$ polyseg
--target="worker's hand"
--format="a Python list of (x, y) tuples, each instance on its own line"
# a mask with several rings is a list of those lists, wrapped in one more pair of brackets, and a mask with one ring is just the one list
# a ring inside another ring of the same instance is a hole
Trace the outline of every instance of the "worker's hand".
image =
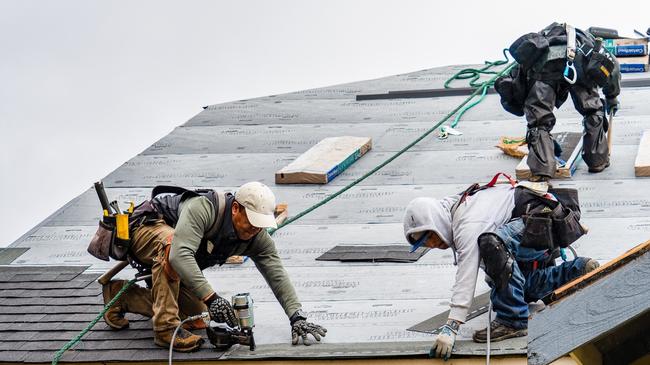
[(290, 319), (291, 323), (292, 343), (293, 345), (297, 345), (301, 337), (303, 341), (303, 344), (307, 346), (311, 345), (311, 343), (308, 339), (308, 334), (312, 335), (316, 341), (320, 341), (322, 335), (323, 337), (326, 335), (327, 329), (321, 326), (307, 321), (307, 319), (302, 310), (298, 310), (292, 315)]
[(451, 328), (455, 326), (449, 322), (441, 327), (440, 326), (440, 331), (429, 353), (429, 357), (440, 357), (447, 361), (450, 357), (452, 352), (456, 337), (457, 333), (457, 329)]
[(224, 298), (219, 296), (214, 292), (205, 302), (208, 307), (208, 311), (212, 320), (218, 323), (226, 323), (228, 326), (233, 328), (237, 326), (237, 318), (233, 308), (231, 304)]
[(607, 98), (606, 101), (606, 111), (608, 115), (615, 115), (619, 108), (619, 103), (617, 97), (612, 97), (614, 98)]

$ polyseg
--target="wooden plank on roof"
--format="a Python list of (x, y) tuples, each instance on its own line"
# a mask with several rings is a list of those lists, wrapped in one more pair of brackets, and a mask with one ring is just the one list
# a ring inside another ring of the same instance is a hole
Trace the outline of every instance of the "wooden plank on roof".
[(623, 254), (615, 258), (604, 265), (591, 272), (572, 281), (555, 290), (550, 297), (551, 301), (556, 301), (582, 288), (625, 264), (635, 258), (644, 254), (650, 250), (650, 240), (649, 240), (629, 250)]
[(634, 165), (635, 171), (635, 176), (640, 177), (645, 177), (650, 176), (650, 129), (644, 131), (641, 139), (639, 145), (638, 151)]

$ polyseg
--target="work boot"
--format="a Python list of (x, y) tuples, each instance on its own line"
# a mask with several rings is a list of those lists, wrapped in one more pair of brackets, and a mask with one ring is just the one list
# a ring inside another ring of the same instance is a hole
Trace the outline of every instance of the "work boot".
[(596, 269), (600, 266), (599, 262), (594, 259), (589, 258), (585, 265), (584, 270), (584, 274), (586, 274)]
[[(512, 328), (495, 320), (491, 322), (490, 329), (491, 327), (490, 340), (492, 342), (496, 342), (511, 338), (518, 337), (527, 336), (527, 328), (519, 329)], [(473, 341), (479, 343), (487, 343), (487, 328), (480, 330), (476, 331), (473, 335)]]
[[(151, 292), (150, 290), (134, 284), (119, 297), (119, 298), (114, 304), (104, 315), (105, 322), (113, 329), (120, 330), (129, 327), (129, 321), (125, 317), (125, 313), (134, 313), (149, 317), (153, 316)], [(107, 285), (103, 285), (102, 289), (104, 304), (108, 304), (127, 282), (126, 280), (112, 280)]]
[[(117, 331), (129, 327), (129, 321), (124, 316), (125, 312), (122, 307), (123, 297), (120, 297), (105, 313), (103, 317), (106, 324)], [(102, 286), (102, 292), (104, 301), (104, 305), (108, 304), (125, 284), (128, 282), (124, 280), (112, 280), (107, 284)]]
[(203, 319), (199, 318), (199, 319), (192, 321), (186, 322), (181, 326), (188, 331), (205, 329), (207, 328), (207, 324), (206, 323)]
[[(173, 349), (179, 352), (190, 352), (198, 350), (204, 341), (202, 337), (194, 334), (181, 327), (177, 332), (175, 337)], [(163, 331), (155, 331), (154, 342), (157, 345), (165, 348), (169, 348), (170, 344), (175, 328)]]
[(591, 173), (599, 173), (606, 169), (606, 168), (610, 166), (610, 164), (609, 159), (607, 162), (600, 165), (599, 166), (589, 167), (588, 170)]

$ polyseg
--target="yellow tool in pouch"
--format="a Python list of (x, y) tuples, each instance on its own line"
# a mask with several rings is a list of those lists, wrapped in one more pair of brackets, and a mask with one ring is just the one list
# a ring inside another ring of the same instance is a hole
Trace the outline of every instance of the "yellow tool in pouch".
[(116, 226), (116, 233), (117, 239), (124, 241), (128, 241), (130, 239), (129, 234), (129, 214), (115, 214)]

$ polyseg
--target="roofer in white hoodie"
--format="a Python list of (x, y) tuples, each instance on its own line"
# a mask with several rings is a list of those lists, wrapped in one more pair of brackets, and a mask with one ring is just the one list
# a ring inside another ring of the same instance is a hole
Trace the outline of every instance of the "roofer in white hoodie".
[[(599, 264), (594, 260), (583, 257), (554, 266), (553, 250), (538, 250), (519, 246), (525, 226), (520, 216), (513, 218), (516, 189), (513, 184), (500, 184), (474, 192), (455, 207), (462, 195), (454, 195), (439, 199), (427, 197), (416, 198), (408, 204), (404, 218), (404, 234), (414, 250), (421, 246), (442, 249), (452, 249), (457, 270), (450, 303), (450, 310), (447, 323), (442, 327), (430, 351), (430, 356), (448, 359), (451, 354), (459, 327), (465, 321), (474, 296), (479, 267), (483, 267), (486, 272), (486, 280), (492, 289), (491, 298), (497, 318), (491, 323), (491, 341), (527, 335), (528, 302), (536, 301), (565, 283), (594, 269)], [(477, 342), (485, 342), (488, 332), (484, 329), (475, 333), (473, 339)]]

